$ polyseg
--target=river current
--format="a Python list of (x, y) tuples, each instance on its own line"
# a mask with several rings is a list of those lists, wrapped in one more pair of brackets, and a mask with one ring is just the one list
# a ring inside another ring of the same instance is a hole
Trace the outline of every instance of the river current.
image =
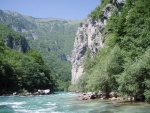
[(81, 101), (83, 100), (77, 100), (77, 94), (73, 93), (59, 93), (55, 94), (38, 96), (29, 96), (25, 97), (13, 96), (5, 96), (0, 97), (0, 113), (150, 113), (150, 104), (142, 103), (118, 103), (115, 101), (111, 101), (93, 100), (87, 100)]

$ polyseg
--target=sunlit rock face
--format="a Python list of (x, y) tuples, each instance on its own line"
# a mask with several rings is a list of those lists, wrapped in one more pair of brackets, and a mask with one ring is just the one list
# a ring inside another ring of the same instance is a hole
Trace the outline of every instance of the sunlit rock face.
[(98, 20), (93, 20), (90, 18), (86, 19), (86, 21), (82, 24), (80, 26), (77, 31), (74, 43), (74, 48), (71, 55), (70, 59), (72, 64), (72, 84), (76, 83), (80, 76), (83, 74), (85, 62), (86, 62), (85, 59), (87, 49), (91, 50), (90, 51), (91, 59), (95, 53), (97, 53), (100, 48), (103, 48), (104, 44), (103, 41), (103, 37), (102, 33), (105, 28), (107, 24), (107, 19), (111, 17), (112, 13), (111, 8), (116, 8), (120, 5), (124, 4), (125, 2), (125, 0), (113, 0), (113, 4), (109, 3), (102, 9), (103, 13), (103, 17)]
[[(102, 48), (103, 46), (102, 39), (102, 35), (100, 31), (105, 27), (106, 23), (106, 21), (104, 20), (94, 21), (91, 19), (87, 19), (85, 23), (80, 27), (79, 27), (76, 35), (74, 44), (74, 48), (71, 55), (72, 69), (72, 83), (75, 83), (83, 72), (84, 66), (84, 61), (86, 50), (89, 49), (91, 53), (91, 54), (95, 54), (98, 50), (98, 48)], [(98, 28), (102, 27), (101, 28), (101, 29)]]

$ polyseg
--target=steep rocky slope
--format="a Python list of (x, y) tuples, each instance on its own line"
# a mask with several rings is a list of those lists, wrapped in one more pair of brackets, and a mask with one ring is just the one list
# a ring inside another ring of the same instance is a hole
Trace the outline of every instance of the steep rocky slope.
[(97, 53), (100, 48), (103, 48), (104, 45), (103, 40), (104, 40), (103, 37), (102, 31), (103, 32), (107, 24), (108, 17), (109, 18), (110, 18), (112, 14), (112, 10), (110, 9), (115, 9), (120, 7), (118, 6), (125, 4), (125, 0), (113, 0), (113, 2), (112, 3), (108, 3), (104, 6), (102, 10), (103, 14), (101, 18), (97, 20), (94, 20), (90, 18), (86, 18), (88, 19), (79, 27), (77, 32), (76, 35), (74, 44), (74, 48), (71, 55), (72, 71), (72, 83), (76, 83), (78, 79), (83, 73), (84, 68), (85, 64), (86, 61), (84, 61), (86, 56), (86, 51), (89, 50), (90, 50), (91, 59), (95, 53)]
[[(150, 101), (150, 55), (150, 12), (149, 14), (150, 9), (149, 5), (150, 1), (146, 0), (126, 0), (125, 2), (122, 0), (101, 0), (102, 2), (101, 6), (99, 6), (88, 16), (93, 19), (90, 24), (93, 26), (96, 24), (99, 28), (93, 30), (96, 32), (90, 31), (88, 33), (88, 29), (84, 27), (86, 24), (82, 26), (83, 30), (81, 31), (79, 30), (80, 33), (77, 33), (77, 38), (75, 44), (75, 48), (73, 52), (72, 58), (73, 68), (72, 81), (73, 85), (70, 86), (70, 90), (86, 92), (92, 91), (101, 96), (98, 98), (111, 98), (111, 93), (117, 92), (118, 95), (126, 99), (131, 98), (128, 100), (141, 101)], [(100, 42), (93, 43), (98, 36)], [(104, 21), (105, 24), (99, 25), (95, 23), (101, 22), (100, 23)], [(96, 33), (96, 35), (90, 39), (92, 33)], [(86, 41), (82, 42), (81, 38)], [(77, 54), (77, 56), (74, 55)]]

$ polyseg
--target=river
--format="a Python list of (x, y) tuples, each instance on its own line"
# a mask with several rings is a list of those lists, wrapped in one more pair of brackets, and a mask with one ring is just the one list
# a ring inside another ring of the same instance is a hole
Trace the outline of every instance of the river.
[(58, 93), (56, 94), (47, 95), (37, 96), (20, 97), (18, 96), (1, 96), (0, 99), (0, 113), (150, 113), (150, 104), (142, 103), (118, 103), (115, 101), (111, 101), (93, 100), (88, 100), (80, 101), (82, 100), (77, 100), (77, 94), (73, 93)]

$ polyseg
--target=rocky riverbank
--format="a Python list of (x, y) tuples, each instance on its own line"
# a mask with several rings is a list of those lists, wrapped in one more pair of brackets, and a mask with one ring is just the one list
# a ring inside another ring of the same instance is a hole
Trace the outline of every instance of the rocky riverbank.
[(0, 96), (28, 96), (41, 95), (47, 95), (53, 93), (49, 90), (51, 89), (40, 90), (40, 89), (34, 92), (27, 92), (29, 91), (22, 89), (24, 90), (18, 91), (20, 92), (15, 92), (11, 94), (4, 94)]
[(128, 97), (130, 96), (123, 97), (119, 97), (117, 92), (111, 92), (108, 94), (104, 93), (99, 91), (98, 93), (92, 92), (83, 93), (79, 94), (77, 99), (80, 100), (85, 100), (94, 99), (109, 100), (113, 100), (125, 102), (126, 101), (137, 101), (144, 102), (145, 100), (144, 96), (143, 95), (139, 95), (135, 98), (136, 97)]
[(109, 94), (103, 93), (99, 91), (98, 93), (92, 92), (90, 92), (79, 94), (78, 98), (79, 100), (83, 100), (96, 99), (102, 99), (100, 100), (109, 99), (115, 99), (115, 100), (119, 99), (118, 94), (117, 96), (117, 92), (112, 92)]

